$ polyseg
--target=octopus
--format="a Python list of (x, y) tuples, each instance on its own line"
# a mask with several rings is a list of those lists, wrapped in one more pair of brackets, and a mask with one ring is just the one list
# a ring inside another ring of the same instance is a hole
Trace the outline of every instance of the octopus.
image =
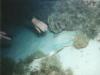
[(40, 33), (45, 32), (48, 30), (48, 25), (45, 23), (41, 21), (36, 18), (32, 18), (32, 23), (37, 31)]

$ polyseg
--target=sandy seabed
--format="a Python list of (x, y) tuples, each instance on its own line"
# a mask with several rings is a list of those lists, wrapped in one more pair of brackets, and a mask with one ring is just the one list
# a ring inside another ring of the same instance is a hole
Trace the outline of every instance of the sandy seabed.
[(64, 69), (69, 68), (70, 68), (74, 71), (74, 75), (100, 75), (100, 70), (99, 72), (100, 68), (100, 42), (99, 42), (95, 40), (90, 40), (89, 44), (86, 48), (80, 49), (78, 50), (73, 47), (74, 46), (64, 48), (64, 50), (63, 50), (58, 54), (62, 63), (62, 64), (64, 68)]

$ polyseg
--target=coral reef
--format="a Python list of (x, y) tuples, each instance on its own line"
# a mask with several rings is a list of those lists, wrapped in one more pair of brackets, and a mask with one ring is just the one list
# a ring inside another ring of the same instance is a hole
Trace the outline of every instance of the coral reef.
[(70, 31), (81, 31), (85, 33), (83, 34), (85, 34), (90, 38), (94, 38), (96, 36), (97, 32), (97, 28), (100, 27), (100, 23), (99, 25), (100, 20), (99, 15), (100, 17), (100, 10), (99, 5), (100, 7), (100, 1), (97, 2), (95, 6), (97, 7), (93, 8), (92, 7), (90, 8), (88, 4), (83, 0), (64, 0), (62, 1), (57, 1), (54, 6), (54, 11), (50, 14), (52, 15), (48, 16), (48, 22), (50, 31), (54, 33), (59, 33), (63, 31), (63, 30)]
[(46, 58), (41, 61), (41, 67), (39, 71), (32, 72), (31, 75), (65, 75), (65, 72), (62, 70), (60, 61), (58, 59), (56, 56), (52, 56), (47, 58)]
[(73, 75), (73, 72), (71, 68), (67, 68), (69, 69), (66, 69), (65, 74), (68, 75)]
[(22, 61), (24, 60), (20, 60), (15, 66), (13, 73), (15, 75), (27, 75), (27, 74), (29, 70), (28, 65), (27, 65)]
[[(63, 70), (60, 60), (56, 57), (58, 56), (52, 55), (54, 56), (48, 56), (42, 57), (42, 56), (41, 54), (41, 58), (40, 57), (37, 59), (35, 59), (36, 58), (33, 58), (38, 55), (37, 53), (39, 52), (40, 55), (41, 51), (37, 51), (37, 52), (34, 53), (34, 57), (32, 55), (31, 55), (26, 58), (22, 60), (16, 61), (10, 58), (3, 58), (0, 66), (2, 67), (1, 74), (4, 75), (73, 75), (73, 71), (71, 69)], [(38, 69), (32, 69), (31, 71), (31, 67), (28, 66), (32, 63), (31, 62), (34, 64), (31, 65), (33, 68), (35, 64), (36, 65), (38, 63), (33, 63), (35, 60), (37, 60), (40, 59), (41, 59), (43, 60), (37, 62), (40, 63), (40, 67), (36, 66), (35, 68), (40, 68)], [(33, 59), (33, 61), (30, 61), (28, 60)], [(27, 64), (26, 62), (27, 60)]]
[(5, 75), (30, 75), (30, 69), (29, 65), (33, 60), (34, 62), (34, 59), (40, 58), (46, 56), (42, 51), (38, 50), (36, 51), (30, 55), (26, 57), (26, 58), (22, 60), (23, 59), (20, 59), (16, 61), (13, 59), (9, 57), (4, 57), (0, 58), (0, 74)]
[(42, 58), (42, 57), (46, 56), (42, 51), (38, 50), (36, 50), (36, 51), (32, 53), (32, 54), (28, 56), (24, 59), (23, 60), (19, 60), (19, 62), (17, 62), (16, 66), (15, 64), (14, 73), (16, 75), (28, 75), (26, 74), (30, 75), (30, 66), (29, 68), (30, 63), (34, 61), (36, 59)]

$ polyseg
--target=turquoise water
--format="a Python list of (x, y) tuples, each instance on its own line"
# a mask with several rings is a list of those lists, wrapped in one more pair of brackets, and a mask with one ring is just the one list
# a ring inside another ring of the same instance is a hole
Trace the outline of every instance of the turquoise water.
[(72, 43), (72, 41), (73, 35), (76, 33), (72, 32), (67, 32), (65, 31), (61, 33), (55, 35), (52, 33), (48, 31), (46, 34), (47, 35), (42, 36), (38, 36), (32, 32), (33, 31), (26, 29), (28, 28), (23, 27), (21, 28), (19, 28), (19, 30), (13, 38), (13, 43), (11, 49), (10, 47), (10, 51), (9, 53), (11, 54), (7, 54), (10, 56), (15, 58), (13, 59), (17, 59), (26, 57), (26, 56), (31, 54), (32, 53), (37, 50), (41, 50), (45, 53), (47, 54), (51, 52), (52, 51), (59, 49), (67, 45), (71, 45)]

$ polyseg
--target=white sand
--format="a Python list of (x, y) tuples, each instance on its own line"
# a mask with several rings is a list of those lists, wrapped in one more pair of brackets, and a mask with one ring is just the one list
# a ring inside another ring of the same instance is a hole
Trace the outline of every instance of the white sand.
[(100, 75), (100, 42), (99, 42), (95, 40), (91, 40), (89, 44), (86, 48), (80, 49), (78, 50), (73, 47), (67, 47), (63, 49), (65, 50), (62, 50), (59, 54), (60, 59), (64, 68), (64, 69), (69, 68), (70, 68), (74, 71), (74, 75)]

